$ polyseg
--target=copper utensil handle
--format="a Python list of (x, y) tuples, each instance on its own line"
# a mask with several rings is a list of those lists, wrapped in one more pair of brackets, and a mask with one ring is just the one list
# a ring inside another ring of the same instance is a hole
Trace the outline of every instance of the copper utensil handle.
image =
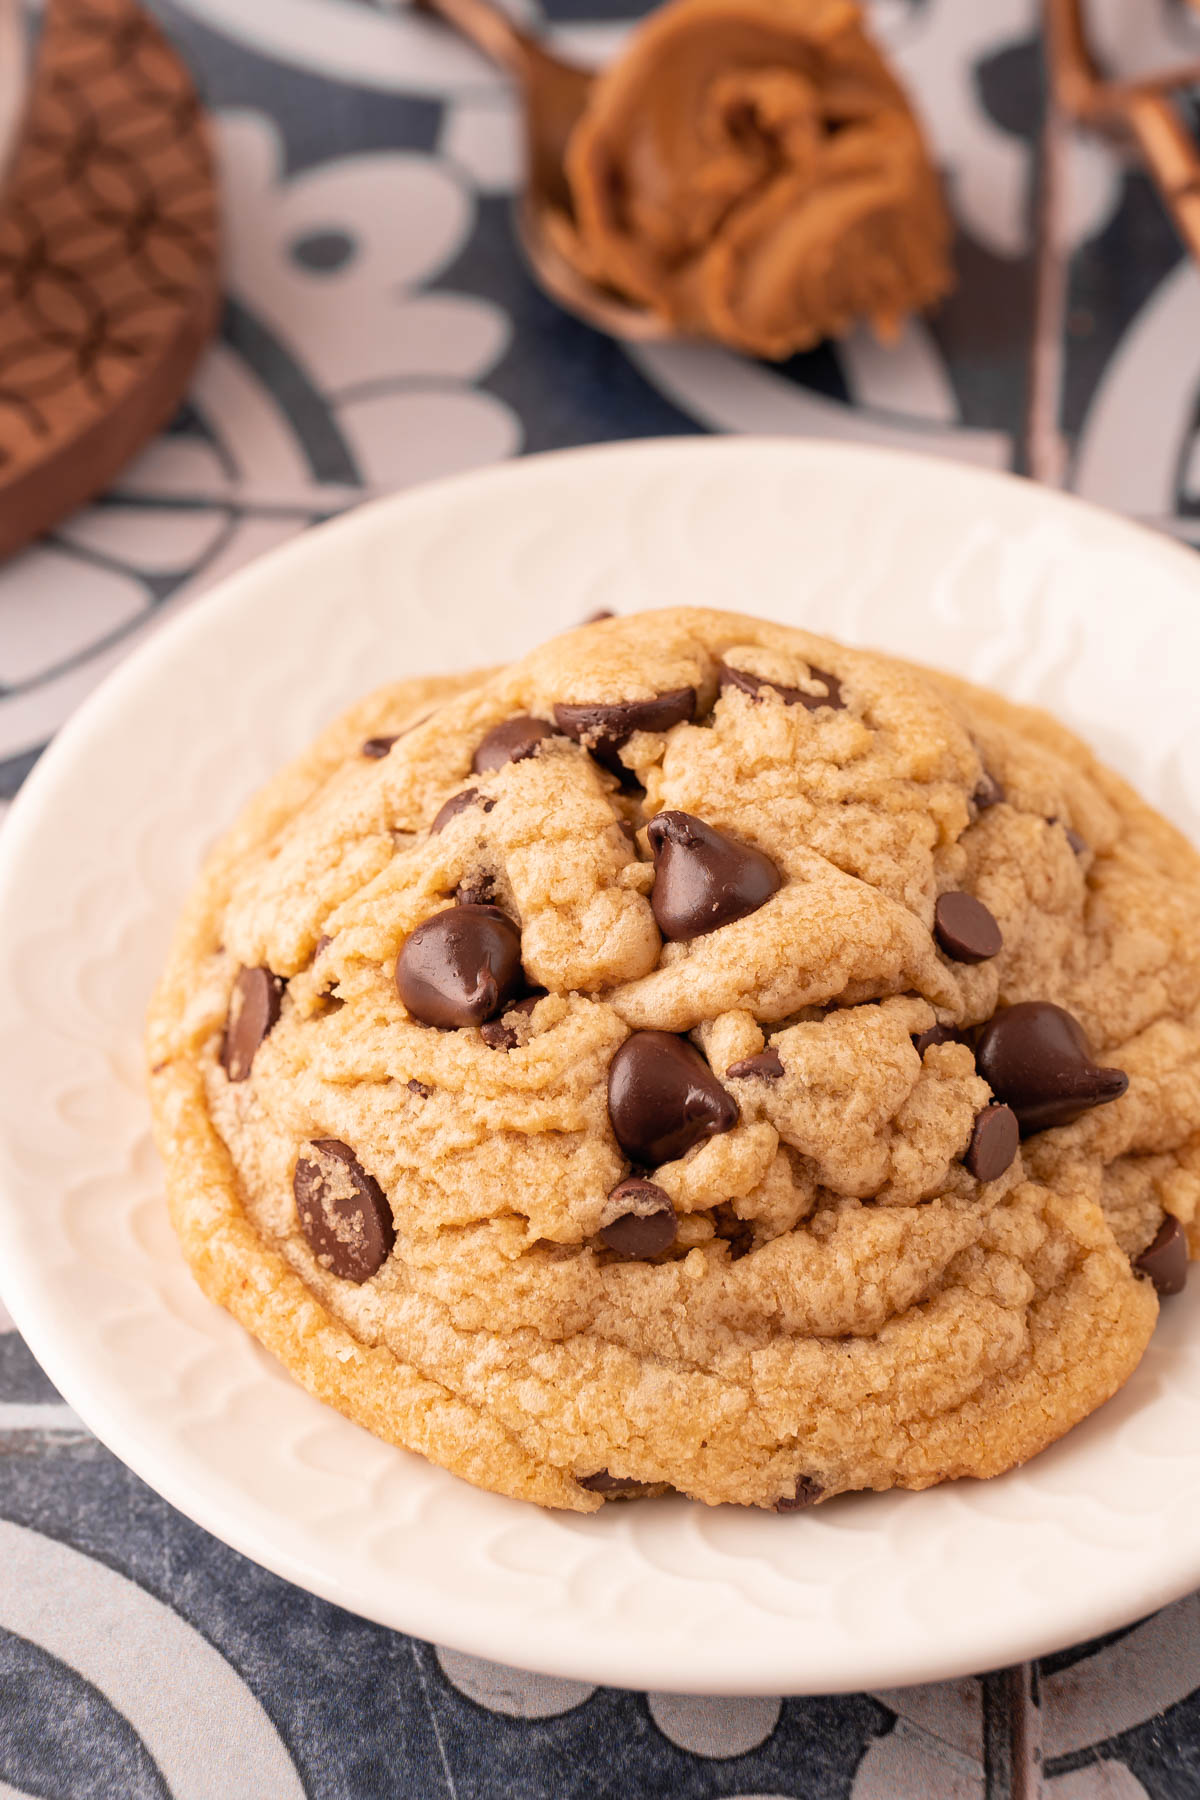
[(484, 0), (412, 0), (414, 10), (439, 17), (475, 46), (489, 60), (515, 75), (523, 76), (539, 52), (538, 46), (497, 7)]
[(1200, 261), (1200, 153), (1169, 98), (1161, 93), (1133, 94), (1121, 107), (1122, 115), (1192, 257)]
[(1045, 0), (1045, 30), (1048, 68), (1055, 101), (1070, 119), (1134, 142), (1192, 257), (1200, 262), (1200, 151), (1169, 97), (1172, 90), (1196, 81), (1198, 69), (1194, 62), (1132, 82), (1108, 81), (1099, 74), (1087, 40), (1081, 0)]

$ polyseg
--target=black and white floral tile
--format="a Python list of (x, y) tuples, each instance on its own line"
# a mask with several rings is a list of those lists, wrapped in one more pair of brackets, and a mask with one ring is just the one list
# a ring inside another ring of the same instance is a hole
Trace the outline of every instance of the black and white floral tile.
[[(152, 0), (212, 106), (224, 173), (228, 300), (223, 328), (178, 419), (105, 497), (0, 571), (0, 812), (59, 725), (93, 686), (163, 620), (259, 553), (367, 496), (515, 454), (604, 439), (711, 431), (795, 432), (898, 445), (1023, 470), (1034, 301), (1031, 233), (1041, 99), (1034, 0), (875, 0), (871, 15), (921, 101), (960, 225), (959, 290), (941, 314), (884, 352), (865, 333), (776, 369), (694, 346), (623, 350), (557, 312), (531, 285), (514, 250), (507, 215), (520, 160), (513, 98), (471, 52), (388, 0)], [(0, 1309), (0, 1797), (361, 1800), (446, 1794), (452, 1800), (734, 1800), (1003, 1800), (1022, 1786), (997, 1748), (995, 1677), (832, 1699), (707, 1700), (622, 1692), (518, 1673), (380, 1630), (285, 1585), (196, 1529), (108, 1456), (58, 1398)], [(1071, 281), (1062, 327), (1065, 481), (1074, 491), (1200, 542), (1200, 278), (1181, 253), (1150, 187), (1101, 144), (1072, 141), (1065, 168)], [(1200, 1599), (1193, 1598), (1114, 1638), (1045, 1660), (1037, 1671), (1046, 1800), (1193, 1800), (1200, 1792)], [(1200, 21), (1183, 0), (1094, 0), (1088, 11), (1103, 50), (1127, 72), (1200, 54)], [(642, 8), (636, 0), (548, 0), (546, 25), (573, 54), (600, 61)]]

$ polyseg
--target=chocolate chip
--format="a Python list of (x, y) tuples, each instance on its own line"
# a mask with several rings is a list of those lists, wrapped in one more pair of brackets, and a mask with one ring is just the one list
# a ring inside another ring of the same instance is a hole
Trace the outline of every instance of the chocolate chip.
[[(481, 1037), (488, 1048), (510, 1050), (518, 1047), (519, 1039), (516, 1030), (505, 1023), (501, 1017), (482, 1024)], [(543, 996), (540, 992), (529, 996), (505, 1008), (505, 1017), (513, 1013), (529, 1015)]]
[(368, 738), (361, 745), (360, 753), (363, 757), (374, 760), (384, 759), (401, 734), (396, 734), (389, 736), (376, 736)]
[(230, 999), (221, 1056), (223, 1069), (230, 1082), (241, 1082), (249, 1077), (256, 1051), (279, 1019), (284, 980), (265, 967), (241, 967), (235, 980)]
[(684, 811), (667, 811), (654, 816), (646, 827), (657, 871), (650, 902), (662, 935), (673, 941), (687, 941), (755, 912), (782, 886), (782, 878), (773, 860), (752, 846), (739, 842)]
[(972, 796), (975, 807), (981, 812), (1004, 801), (1006, 796), (1004, 786), (985, 770)]
[(618, 1050), (610, 1065), (608, 1081), (608, 1108), (615, 1135), (630, 1159), (650, 1167), (677, 1159), (697, 1142), (732, 1129), (739, 1117), (737, 1105), (693, 1046), (686, 1039), (660, 1031), (634, 1032)]
[(426, 713), (407, 724), (396, 734), (371, 737), (365, 740), (361, 747), (361, 755), (371, 759), (381, 759), (387, 756), (392, 746), (403, 737), (416, 729), (431, 717), (433, 713)]
[[(446, 801), (435, 816), (429, 828), (431, 836), (441, 831), (450, 820), (476, 803), (480, 798), (478, 790), (473, 787), (463, 790)], [(493, 803), (484, 803), (484, 811), (490, 810)]]
[(365, 1172), (351, 1148), (337, 1139), (323, 1139), (310, 1142), (298, 1157), (292, 1182), (301, 1229), (318, 1262), (337, 1277), (361, 1284), (377, 1272), (389, 1256), (396, 1236), (390, 1210), (379, 1184)]
[(794, 686), (784, 685), (722, 663), (718, 667), (719, 690), (723, 692), (731, 688), (746, 694), (755, 702), (760, 702), (764, 688), (779, 695), (787, 705), (799, 704), (812, 712), (826, 707), (837, 710), (845, 708), (840, 681), (832, 674), (813, 665), (809, 670), (813, 679), (826, 687), (826, 694), (818, 695)]
[(1116, 1099), (1128, 1088), (1128, 1077), (1122, 1070), (1097, 1066), (1080, 1023), (1063, 1008), (1046, 1001), (1026, 1001), (1001, 1010), (981, 1030), (975, 1048), (977, 1068), (996, 1096), (1016, 1113), (1022, 1137), (1073, 1122), (1088, 1110)]
[(955, 1027), (938, 1023), (919, 1033), (913, 1035), (912, 1040), (914, 1047), (922, 1058), (927, 1050), (935, 1045), (950, 1042), (966, 1043), (964, 1035)]
[(823, 1491), (820, 1485), (810, 1477), (801, 1475), (797, 1478), (793, 1495), (783, 1497), (776, 1503), (775, 1511), (779, 1513), (788, 1513), (805, 1509), (821, 1499)]
[(498, 1019), (487, 1022), (480, 1028), (483, 1042), (491, 1049), (508, 1051), (516, 1048), (519, 1042), (516, 1031)]
[(421, 1022), (444, 1030), (479, 1024), (500, 1014), (522, 986), (519, 930), (497, 906), (465, 904), (435, 914), (409, 934), (398, 955), (395, 971), (396, 988), (409, 1013)]
[(571, 738), (582, 743), (597, 760), (618, 774), (625, 773), (618, 752), (636, 731), (663, 732), (678, 723), (693, 718), (696, 704), (696, 690), (689, 686), (646, 699), (609, 703), (585, 703), (555, 704), (554, 711), (556, 723)]
[(609, 1498), (628, 1498), (643, 1497), (651, 1491), (652, 1484), (612, 1475), (603, 1468), (592, 1475), (576, 1478), (578, 1485), (587, 1491)]
[(580, 623), (584, 625), (600, 622), (618, 616), (610, 609), (600, 608), (587, 615)]
[[(323, 978), (329, 985), (320, 990), (316, 998), (322, 1003), (323, 1011), (327, 1012), (339, 1009), (344, 1002), (336, 998), (332, 992), (332, 985), (337, 985), (331, 973)], [(314, 947), (310, 966), (313, 968), (333, 942), (333, 937), (322, 933), (318, 938)]]
[(968, 1145), (962, 1160), (969, 1173), (983, 1183), (995, 1181), (1009, 1168), (1018, 1150), (1020, 1133), (1016, 1115), (1008, 1105), (992, 1104), (982, 1109), (976, 1116)]
[(988, 908), (973, 896), (960, 890), (940, 895), (935, 904), (934, 934), (943, 952), (954, 961), (973, 964), (992, 958), (1001, 950), (1003, 941), (999, 926)]
[(1075, 831), (1055, 816), (1051, 816), (1046, 820), (1049, 825), (1063, 824), (1063, 828), (1068, 844), (1077, 857), (1087, 853), (1089, 847), (1085, 840)]
[(479, 774), (492, 772), (511, 762), (516, 762), (532, 756), (543, 741), (556, 735), (553, 727), (541, 720), (528, 716), (518, 716), (498, 724), (487, 732), (476, 747), (472, 760), (472, 772)]
[(754, 1248), (754, 1228), (751, 1221), (742, 1219), (734, 1212), (732, 1204), (724, 1203), (713, 1208), (711, 1216), (717, 1238), (727, 1244), (731, 1261), (738, 1261)]
[(408, 1090), (421, 1099), (425, 1099), (429, 1097), (430, 1090), (427, 1085), (415, 1078), (410, 1078), (406, 1084)]
[(774, 1049), (768, 1049), (730, 1065), (726, 1071), (726, 1078), (754, 1078), (773, 1081), (782, 1077), (785, 1071), (781, 1058)]
[(1178, 1219), (1166, 1213), (1152, 1242), (1134, 1261), (1134, 1268), (1149, 1276), (1158, 1294), (1165, 1297), (1177, 1294), (1183, 1290), (1187, 1281), (1188, 1248), (1186, 1234)]
[(664, 1190), (644, 1178), (631, 1177), (618, 1184), (609, 1194), (607, 1210), (615, 1214), (599, 1229), (599, 1237), (610, 1249), (630, 1259), (645, 1260), (660, 1254), (674, 1244), (677, 1234), (677, 1220), (671, 1200)]
[(467, 881), (459, 884), (454, 893), (455, 905), (493, 905), (495, 901), (495, 886), (493, 878), (486, 874), (478, 874)]

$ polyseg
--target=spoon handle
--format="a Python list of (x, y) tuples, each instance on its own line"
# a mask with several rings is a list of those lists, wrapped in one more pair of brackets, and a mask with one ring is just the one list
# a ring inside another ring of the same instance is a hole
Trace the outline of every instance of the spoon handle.
[(490, 60), (513, 74), (523, 76), (539, 53), (539, 46), (489, 0), (412, 0), (415, 11), (438, 16), (460, 34), (471, 42)]

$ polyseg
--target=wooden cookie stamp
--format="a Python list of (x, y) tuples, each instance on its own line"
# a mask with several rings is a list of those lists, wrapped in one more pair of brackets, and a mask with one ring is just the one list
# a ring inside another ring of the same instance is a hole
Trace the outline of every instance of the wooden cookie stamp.
[(97, 493), (170, 417), (219, 318), (218, 220), (212, 151), (202, 110), (189, 76), (163, 35), (135, 0), (47, 0), (37, 58), (8, 172), (0, 187), (0, 556), (13, 553)]

